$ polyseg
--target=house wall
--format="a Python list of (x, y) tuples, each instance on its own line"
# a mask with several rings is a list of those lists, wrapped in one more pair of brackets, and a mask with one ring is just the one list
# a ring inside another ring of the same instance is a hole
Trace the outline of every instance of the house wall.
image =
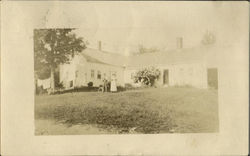
[(133, 79), (133, 75), (135, 74), (137, 70), (135, 69), (126, 69), (124, 72), (124, 82), (126, 83), (133, 84), (134, 83)]
[[(76, 73), (77, 69), (80, 70), (78, 69), (84, 70), (87, 62), (86, 63), (86, 59), (84, 57), (77, 55), (79, 56), (76, 56), (71, 60), (69, 64), (61, 64), (60, 67), (60, 82), (62, 82), (65, 89), (69, 89), (73, 88), (76, 84), (79, 85), (79, 83), (77, 79), (76, 78)], [(73, 85), (71, 87), (70, 84), (71, 80), (73, 83)], [(81, 72), (79, 72), (79, 76), (80, 76)]]
[(74, 73), (75, 71), (74, 86), (75, 87), (87, 86), (87, 81), (88, 81), (86, 76), (87, 68), (87, 64), (89, 63), (85, 62), (81, 62), (83, 63), (76, 64), (75, 67), (76, 67)]
[(44, 90), (45, 89), (51, 88), (50, 87), (51, 83), (50, 78), (42, 80), (38, 79), (37, 82), (37, 86), (41, 87), (39, 86), (42, 86)]
[[(166, 84), (163, 83), (164, 75), (164, 70), (168, 70), (169, 79), (169, 83), (168, 86), (181, 86), (188, 85), (200, 88), (207, 88), (207, 69), (205, 64), (199, 63), (191, 63), (185, 64), (180, 64), (160, 65), (155, 66), (161, 71), (161, 74), (159, 78), (155, 83), (161, 86)], [(135, 85), (133, 82), (132, 75), (140, 68), (135, 67), (134, 68), (126, 69), (124, 73), (124, 77), (125, 83), (129, 83), (133, 85)]]
[[(87, 63), (86, 70), (84, 71), (84, 75), (86, 75), (85, 84), (86, 86), (88, 82), (93, 82), (93, 85), (96, 86), (103, 85), (103, 81), (101, 81), (105, 78), (109, 80), (110, 82), (111, 75), (112, 73), (116, 73), (117, 82), (117, 86), (124, 86), (124, 69), (121, 67), (109, 65), (104, 64), (92, 63)], [(94, 75), (92, 78), (91, 73), (92, 69), (94, 71)], [(101, 76), (101, 78), (98, 78), (98, 71), (100, 72)]]
[(66, 89), (70, 88), (70, 81), (74, 81), (75, 77), (75, 65), (71, 63), (72, 64), (64, 64), (60, 65), (60, 69), (59, 72), (60, 78), (59, 78), (61, 83), (63, 83), (63, 85)]
[[(70, 89), (74, 87), (78, 87), (87, 86), (89, 82), (93, 82), (93, 86), (99, 87), (98, 86), (103, 84), (103, 78), (106, 77), (106, 79), (110, 80), (111, 74), (113, 72), (115, 72), (117, 76), (117, 86), (124, 86), (124, 69), (121, 67), (104, 64), (87, 62), (85, 58), (81, 56), (77, 56), (72, 60), (70, 64), (64, 64), (60, 65), (60, 82), (63, 82), (65, 89)], [(98, 71), (100, 72), (102, 78), (98, 78), (97, 75)], [(94, 72), (94, 77), (91, 76), (91, 70), (95, 71)], [(70, 85), (70, 81), (73, 81), (73, 86), (71, 87)]]
[(159, 81), (158, 79), (158, 83), (164, 85), (163, 82), (163, 71), (166, 69), (170, 70), (169, 71), (169, 86), (183, 86), (187, 85), (196, 87), (201, 88), (207, 88), (207, 70), (205, 65), (201, 63), (191, 63), (189, 64), (177, 64), (165, 66), (161, 66), (159, 67), (161, 70), (161, 75)]

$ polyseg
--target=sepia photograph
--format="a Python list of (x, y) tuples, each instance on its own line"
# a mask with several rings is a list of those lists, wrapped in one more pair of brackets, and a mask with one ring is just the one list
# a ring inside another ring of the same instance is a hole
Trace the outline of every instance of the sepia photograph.
[[(194, 11), (184, 17), (180, 16), (187, 10), (172, 10), (169, 14), (168, 5), (159, 8), (157, 14), (150, 12), (141, 11), (144, 5), (135, 5), (134, 9), (138, 14), (138, 19), (132, 18), (130, 14), (125, 15), (125, 10), (114, 13), (112, 10), (108, 11), (109, 16), (101, 19), (103, 27), (96, 28), (95, 22), (91, 28), (52, 28), (34, 29), (34, 56), (35, 100), (35, 135), (113, 134), (190, 133), (214, 133), (219, 132), (218, 105), (218, 78), (220, 74), (218, 68), (218, 57), (225, 45), (216, 42), (219, 34), (217, 22), (202, 20), (203, 16), (212, 16), (208, 13), (197, 15)], [(201, 19), (194, 25), (192, 15)], [(51, 13), (49, 10), (44, 18), (49, 18)], [(177, 12), (181, 13), (178, 19), (174, 18)], [(116, 20), (121, 15), (125, 17), (120, 21)], [(213, 16), (214, 21), (220, 20)], [(194, 31), (194, 26), (200, 28)], [(133, 25), (129, 23), (138, 23)]]
[(249, 14), (249, 3), (232, 1), (90, 1), (69, 1), (1, 1), (1, 9), (1, 141), (1, 155), (247, 155), (249, 143)]

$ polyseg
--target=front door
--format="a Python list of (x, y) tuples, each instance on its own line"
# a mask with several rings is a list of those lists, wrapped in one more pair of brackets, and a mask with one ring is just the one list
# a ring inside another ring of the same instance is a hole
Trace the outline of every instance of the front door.
[(207, 71), (207, 77), (208, 85), (211, 89), (212, 88), (218, 89), (218, 73), (217, 68), (208, 68)]
[(164, 85), (168, 85), (169, 83), (169, 71), (167, 68), (165, 71), (164, 69), (163, 76), (163, 83)]

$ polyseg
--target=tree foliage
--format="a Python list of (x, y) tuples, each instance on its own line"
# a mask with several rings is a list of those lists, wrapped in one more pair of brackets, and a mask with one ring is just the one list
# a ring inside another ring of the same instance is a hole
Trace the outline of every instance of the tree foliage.
[(134, 77), (133, 78), (135, 83), (141, 82), (142, 83), (146, 85), (150, 86), (154, 85), (156, 79), (158, 79), (160, 75), (160, 70), (155, 68), (156, 67), (145, 67), (147, 68), (143, 68), (139, 70), (136, 72)]
[(81, 37), (77, 37), (72, 31), (74, 29), (35, 29), (34, 32), (34, 67), (37, 78), (41, 79), (45, 79), (50, 77), (51, 73), (51, 71), (55, 70), (58, 66), (59, 64), (64, 63), (68, 63), (73, 56), (77, 53), (81, 52), (82, 50), (86, 48), (86, 44), (85, 43)]
[(136, 52), (133, 52), (133, 55), (139, 55), (137, 54), (141, 55), (140, 54), (148, 53), (152, 53), (157, 52), (160, 50), (154, 47), (148, 48), (140, 44), (139, 46), (138, 44), (138, 48)]
[(214, 34), (214, 33), (207, 31), (204, 35), (202, 40), (202, 44), (205, 45), (210, 45), (215, 43), (216, 42), (216, 38)]

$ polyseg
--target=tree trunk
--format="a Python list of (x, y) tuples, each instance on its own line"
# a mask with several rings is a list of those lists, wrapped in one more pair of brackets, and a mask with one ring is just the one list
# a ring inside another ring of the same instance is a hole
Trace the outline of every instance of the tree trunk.
[(55, 72), (53, 68), (51, 68), (50, 84), (51, 92), (52, 93), (56, 92), (55, 91), (55, 83), (54, 74)]

